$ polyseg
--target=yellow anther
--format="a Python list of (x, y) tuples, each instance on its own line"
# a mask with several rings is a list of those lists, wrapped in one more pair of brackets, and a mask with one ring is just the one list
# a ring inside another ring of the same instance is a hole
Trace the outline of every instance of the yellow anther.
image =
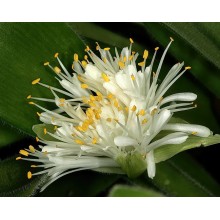
[(83, 80), (82, 76), (78, 75), (77, 77), (79, 81), (83, 82)]
[(125, 64), (121, 61), (119, 61), (118, 64), (121, 69), (125, 67)]
[(79, 131), (83, 131), (82, 127), (81, 126), (77, 126), (76, 129)]
[(16, 157), (16, 160), (20, 160), (22, 158), (20, 157)]
[(90, 95), (90, 99), (91, 101), (95, 101), (96, 100), (94, 96), (92, 95)]
[(105, 82), (109, 82), (110, 80), (108, 76), (104, 73), (102, 73), (102, 77)]
[(111, 122), (113, 120), (111, 118), (107, 118), (106, 121)]
[(108, 99), (113, 99), (114, 98), (113, 94), (109, 93), (107, 96)]
[(171, 41), (175, 41), (174, 40), (171, 36), (170, 39)]
[(40, 78), (38, 78), (32, 81), (32, 85), (34, 85), (40, 82)]
[(153, 116), (153, 114), (154, 116), (157, 111), (157, 108), (154, 108), (151, 112), (150, 114)]
[(114, 121), (118, 123), (120, 121), (118, 119), (114, 119)]
[(190, 134), (195, 135), (199, 132), (195, 132), (195, 131)]
[(133, 55), (137, 52), (134, 51), (132, 51), (132, 55)]
[(54, 72), (57, 74), (58, 74), (62, 71), (61, 70), (59, 67), (55, 66), (54, 68)]
[(133, 55), (130, 55), (129, 57), (129, 61), (131, 61), (133, 59)]
[(45, 127), (44, 129), (44, 133), (46, 136), (47, 132), (47, 129)]
[(84, 142), (78, 139), (77, 140), (76, 138), (75, 143), (82, 145), (84, 144)]
[(72, 64), (72, 68), (74, 71), (74, 64)]
[(32, 178), (32, 173), (29, 171), (27, 174), (27, 178), (30, 179)]
[(144, 109), (141, 109), (138, 114), (142, 116), (144, 116), (146, 113)]
[(104, 48), (105, 51), (109, 51), (111, 49), (109, 48)]
[(60, 98), (59, 101), (60, 103), (64, 103), (65, 101), (65, 99), (64, 98)]
[(127, 61), (127, 57), (125, 56), (124, 55), (123, 62), (126, 62)]
[(19, 152), (21, 155), (28, 156), (30, 154), (25, 150), (20, 150)]
[(192, 69), (190, 68), (192, 67), (188, 66), (184, 68), (186, 69), (184, 70), (187, 70)]
[(148, 51), (146, 50), (144, 50), (143, 58), (146, 59), (147, 59), (148, 55)]
[(27, 102), (31, 105), (34, 105), (36, 103), (32, 102)]
[(136, 111), (137, 107), (134, 105), (131, 109), (133, 112)]
[(94, 137), (92, 141), (92, 144), (96, 144), (97, 142), (97, 138)]
[(138, 66), (142, 66), (140, 67), (144, 66), (144, 63), (146, 62), (143, 61), (139, 63), (138, 62)]
[(36, 142), (39, 142), (39, 138), (37, 136), (36, 138)]
[(33, 96), (29, 95), (28, 94), (27, 99), (29, 99)]
[(36, 165), (31, 165), (32, 168), (36, 168), (38, 166)]
[(35, 153), (35, 148), (31, 145), (29, 145), (29, 148), (32, 153)]
[(81, 88), (86, 89), (88, 88), (88, 85), (86, 84), (81, 84)]
[(88, 45), (87, 45), (85, 50), (86, 52), (90, 51), (90, 49)]
[(129, 109), (126, 105), (125, 110), (127, 113), (129, 110)]
[(74, 61), (78, 62), (78, 54), (75, 53), (74, 56)]
[(44, 65), (44, 66), (48, 66), (49, 64), (49, 62), (45, 62)]
[(54, 126), (54, 130), (56, 131), (57, 130), (57, 126)]
[(117, 100), (114, 100), (114, 105), (117, 109), (119, 106), (119, 104)]
[(56, 59), (58, 57), (59, 53), (55, 53), (54, 56)]
[(145, 120), (142, 120), (142, 124), (146, 124), (147, 123), (147, 119), (143, 119)]
[(39, 117), (42, 115), (38, 112), (36, 112)]
[(99, 113), (96, 113), (95, 116), (96, 119), (99, 120), (101, 118)]
[(96, 50), (99, 50), (100, 48), (98, 44), (96, 47)]
[(132, 38), (129, 38), (131, 44), (135, 43), (134, 42)]
[(157, 47), (156, 46), (155, 51), (159, 50), (159, 47)]
[(82, 66), (85, 68), (87, 65), (87, 63), (84, 59), (82, 62)]
[(135, 77), (132, 73), (131, 78), (134, 82), (135, 78)]
[(86, 55), (85, 54), (84, 58), (87, 62), (88, 59), (88, 56)]

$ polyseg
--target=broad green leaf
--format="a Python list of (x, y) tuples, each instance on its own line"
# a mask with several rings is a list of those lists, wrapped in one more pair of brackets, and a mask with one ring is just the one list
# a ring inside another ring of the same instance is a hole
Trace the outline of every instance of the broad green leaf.
[(25, 139), (25, 135), (20, 132), (17, 130), (13, 128), (8, 125), (6, 125), (0, 124), (0, 149), (7, 147), (7, 146), (12, 144), (13, 143), (23, 139), (24, 137)]
[[(220, 186), (209, 174), (205, 169), (188, 155), (186, 153), (182, 153), (176, 156), (171, 159), (161, 163), (157, 164), (157, 168), (156, 175), (152, 181), (152, 182), (156, 187), (169, 196), (220, 196)], [(148, 176), (147, 179), (146, 181), (149, 181)]]
[(41, 193), (37, 195), (41, 197), (46, 196), (72, 196), (76, 197), (81, 196), (95, 196), (99, 195), (103, 193), (117, 181), (118, 181), (121, 176), (120, 175), (106, 174), (101, 174), (96, 172), (90, 171), (81, 171), (83, 172), (78, 172), (68, 175), (65, 176), (59, 179), (55, 182), (50, 185), (46, 190)]
[[(175, 47), (171, 47), (170, 51), (177, 59), (184, 60), (186, 64), (192, 66), (192, 70), (191, 71), (196, 78), (208, 89), (220, 98), (220, 89), (219, 85), (220, 77), (219, 70), (220, 66), (219, 55), (219, 34), (220, 23), (213, 23), (212, 25), (201, 23), (144, 23), (145, 27), (149, 34), (151, 34), (161, 44), (165, 46), (170, 36), (174, 38)], [(208, 36), (211, 35), (211, 37)]]
[(30, 166), (30, 163), (23, 161), (16, 161), (14, 157), (3, 160), (3, 161), (0, 162), (0, 196), (29, 196), (34, 195), (44, 181), (45, 177), (45, 176), (38, 177), (31, 179), (32, 180), (27, 179), (28, 166)]
[(0, 115), (1, 119), (29, 134), (33, 134), (31, 129), (33, 124), (37, 124), (38, 120), (36, 113), (36, 111), (40, 111), (34, 106), (29, 106), (26, 97), (30, 94), (37, 97), (49, 97), (51, 93), (48, 89), (36, 85), (32, 86), (31, 81), (39, 77), (43, 83), (55, 86), (59, 84), (58, 83), (53, 72), (42, 64), (46, 61), (52, 61), (52, 65), (58, 65), (53, 56), (56, 52), (60, 52), (60, 57), (64, 64), (71, 67), (72, 55), (77, 52), (79, 53), (79, 57), (82, 58), (82, 53), (84, 53), (84, 45), (77, 35), (65, 23), (0, 23), (0, 42), (1, 40), (0, 48), (1, 52), (0, 59), (0, 79), (1, 83), (0, 92), (1, 96), (0, 103), (1, 108)]
[(151, 189), (144, 188), (136, 186), (119, 185), (115, 185), (111, 190), (109, 194), (110, 197), (159, 197), (163, 196), (163, 194), (155, 191)]

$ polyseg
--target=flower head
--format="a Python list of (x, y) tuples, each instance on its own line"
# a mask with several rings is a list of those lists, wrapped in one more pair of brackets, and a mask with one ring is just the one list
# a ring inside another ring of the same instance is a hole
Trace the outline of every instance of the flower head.
[[(110, 52), (110, 48), (102, 49), (97, 43), (97, 49), (101, 56), (97, 56), (87, 45), (85, 58), (81, 62), (75, 53), (72, 67), (73, 73), (69, 72), (62, 63), (57, 52), (55, 55), (60, 67), (52, 67), (48, 61), (44, 64), (54, 71), (62, 88), (57, 88), (41, 83), (40, 78), (33, 81), (33, 85), (37, 84), (47, 88), (54, 94), (54, 99), (41, 98), (28, 96), (28, 99), (37, 100), (55, 103), (57, 109), (49, 110), (34, 102), (28, 102), (40, 108), (43, 113), (38, 113), (40, 120), (44, 124), (33, 126), (38, 135), (37, 141), (42, 144), (39, 151), (32, 146), (19, 152), (25, 157), (17, 158), (42, 163), (38, 165), (32, 165), (32, 167), (40, 167), (45, 169), (34, 173), (28, 172), (28, 178), (40, 174), (47, 173), (49, 177), (48, 181), (42, 189), (46, 188), (50, 183), (67, 174), (78, 171), (90, 169), (105, 172), (122, 173), (134, 178), (147, 170), (149, 178), (154, 178), (156, 170), (155, 165), (154, 150), (168, 144), (176, 145), (185, 142), (190, 135), (206, 137), (211, 134), (210, 130), (204, 126), (188, 124), (169, 123), (175, 112), (187, 110), (197, 107), (193, 104), (197, 97), (194, 93), (186, 92), (165, 96), (168, 90), (190, 67), (183, 68), (184, 63), (178, 63), (173, 66), (162, 81), (158, 83), (158, 79), (165, 56), (173, 40), (172, 37), (164, 52), (156, 69), (154, 65), (155, 58), (159, 47), (155, 48), (152, 60), (148, 62), (148, 51), (144, 50), (142, 62), (137, 63), (138, 54), (132, 51), (133, 40), (130, 38), (130, 46), (122, 49), (121, 54), (115, 48), (115, 56)], [(164, 130), (170, 131), (167, 135), (158, 139), (157, 135)]]

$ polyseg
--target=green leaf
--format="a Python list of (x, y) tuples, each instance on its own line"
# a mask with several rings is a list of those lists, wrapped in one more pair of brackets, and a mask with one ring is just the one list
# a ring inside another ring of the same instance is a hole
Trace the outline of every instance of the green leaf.
[(1, 119), (29, 134), (33, 134), (31, 129), (33, 124), (37, 124), (38, 119), (36, 114), (37, 108), (33, 106), (29, 106), (26, 97), (30, 94), (37, 97), (50, 97), (51, 95), (49, 90), (38, 85), (32, 86), (31, 81), (39, 77), (42, 81), (42, 82), (47, 84), (56, 86), (58, 83), (53, 72), (42, 65), (46, 61), (52, 61), (52, 64), (58, 65), (53, 56), (56, 52), (60, 52), (60, 58), (66, 66), (71, 66), (73, 52), (80, 52), (79, 57), (82, 58), (82, 51), (84, 54), (84, 45), (77, 35), (64, 23), (0, 23), (0, 42), (1, 40), (0, 48), (1, 52), (0, 59), (0, 67), (1, 71), (0, 78), (1, 83), (0, 92), (1, 96), (0, 103), (1, 108), (0, 115)]
[(67, 175), (59, 179), (55, 182), (53, 183), (41, 193), (40, 192), (38, 196), (42, 197), (49, 196), (72, 196), (76, 197), (81, 196), (95, 196), (99, 195), (103, 193), (117, 181), (118, 181), (121, 176), (120, 175), (106, 174), (101, 174), (96, 172), (90, 171), (81, 171), (83, 172), (78, 172), (73, 174)]
[(176, 156), (171, 159), (161, 163), (157, 164), (157, 170), (156, 175), (152, 181), (152, 182), (156, 187), (169, 196), (220, 196), (220, 186), (209, 174), (205, 169), (188, 155), (186, 153), (182, 153)]
[(164, 195), (151, 189), (144, 188), (136, 186), (119, 185), (115, 185), (111, 190), (109, 194), (110, 197), (160, 197)]
[(9, 145), (10, 145), (15, 142), (22, 140), (24, 137), (25, 139), (25, 135), (21, 133), (17, 130), (7, 125), (4, 125), (0, 124), (0, 149), (7, 147)]
[(176, 59), (184, 60), (186, 64), (192, 66), (192, 70), (191, 71), (196, 78), (208, 89), (220, 98), (220, 89), (219, 85), (220, 77), (219, 70), (220, 66), (219, 55), (219, 46), (220, 38), (219, 31), (220, 24), (218, 23), (209, 24), (201, 23), (144, 23), (145, 27), (147, 31), (151, 35), (164, 46), (167, 45), (168, 39), (171, 35), (174, 39), (175, 46), (171, 47), (170, 51)]
[(0, 162), (0, 196), (31, 196), (35, 194), (39, 188), (43, 183), (45, 179), (45, 176), (41, 176), (39, 177), (33, 178), (30, 180), (27, 179), (28, 166), (30, 166), (30, 163), (23, 161), (16, 161), (14, 157), (3, 160), (3, 161)]

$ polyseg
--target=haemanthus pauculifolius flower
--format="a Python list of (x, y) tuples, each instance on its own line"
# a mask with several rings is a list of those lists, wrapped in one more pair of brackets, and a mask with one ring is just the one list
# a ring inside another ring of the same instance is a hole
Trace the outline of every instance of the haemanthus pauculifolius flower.
[[(21, 157), (16, 159), (28, 160), (40, 164), (30, 165), (34, 168), (41, 168), (40, 171), (33, 172), (29, 171), (27, 175), (29, 179), (34, 175), (45, 174), (49, 177), (42, 190), (60, 177), (73, 172), (89, 169), (99, 171), (126, 174), (131, 178), (135, 178), (147, 170), (148, 175), (151, 179), (155, 176), (156, 170), (154, 151), (159, 148), (168, 145), (176, 146), (185, 142), (190, 135), (202, 137), (207, 137), (212, 133), (209, 129), (200, 125), (177, 123), (170, 123), (175, 112), (187, 110), (197, 107), (192, 103), (198, 98), (196, 94), (188, 92), (178, 93), (166, 96), (168, 89), (191, 67), (184, 67), (184, 63), (178, 63), (173, 66), (162, 81), (158, 82), (158, 79), (165, 56), (173, 40), (171, 37), (156, 69), (154, 65), (156, 55), (159, 48), (155, 48), (152, 60), (148, 62), (148, 51), (144, 50), (142, 62), (137, 63), (138, 54), (132, 51), (133, 41), (130, 37), (130, 46), (122, 49), (120, 54), (116, 48), (114, 57), (108, 48), (102, 49), (97, 43), (97, 49), (101, 56), (96, 55), (87, 45), (84, 61), (80, 61), (75, 53), (72, 67), (73, 73), (68, 71), (59, 58), (58, 53), (54, 54), (60, 66), (52, 67), (47, 61), (45, 65), (55, 72), (61, 87), (57, 88), (42, 83), (40, 78), (33, 80), (32, 85), (37, 84), (47, 88), (53, 93), (55, 99), (42, 98), (29, 96), (26, 98), (40, 101), (53, 102), (56, 106), (54, 110), (49, 110), (34, 102), (29, 102), (43, 111), (38, 113), (40, 121), (44, 123), (42, 127), (45, 138), (36, 137), (39, 144), (39, 150), (30, 145), (28, 149), (20, 150)], [(167, 135), (160, 138), (156, 138), (162, 131), (169, 131)]]

